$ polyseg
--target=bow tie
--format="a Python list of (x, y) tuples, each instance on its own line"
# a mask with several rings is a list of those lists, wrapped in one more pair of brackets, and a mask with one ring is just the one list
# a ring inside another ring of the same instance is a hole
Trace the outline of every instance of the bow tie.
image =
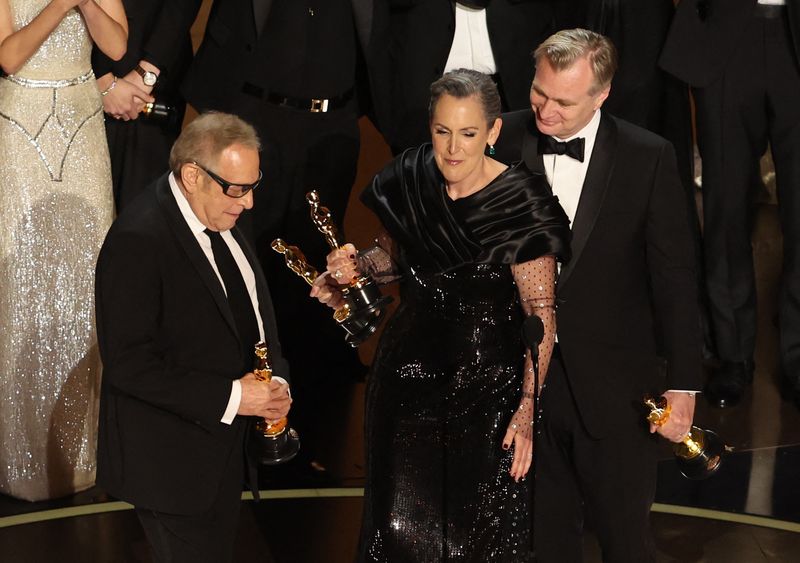
[(557, 141), (554, 137), (540, 134), (538, 142), (538, 149), (540, 154), (548, 154), (565, 155), (582, 162), (584, 161), (584, 154), (585, 138), (577, 138), (567, 142)]

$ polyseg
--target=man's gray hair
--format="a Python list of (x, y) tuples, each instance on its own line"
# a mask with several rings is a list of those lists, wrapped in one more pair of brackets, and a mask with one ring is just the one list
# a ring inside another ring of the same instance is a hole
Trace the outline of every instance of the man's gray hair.
[(537, 66), (542, 58), (546, 58), (555, 70), (562, 71), (568, 69), (577, 61), (583, 57), (587, 57), (595, 79), (591, 94), (594, 94), (610, 85), (617, 68), (618, 60), (616, 48), (608, 38), (595, 32), (579, 28), (560, 31), (552, 35), (539, 45), (533, 54)]
[(222, 152), (231, 145), (237, 144), (260, 151), (261, 144), (255, 129), (251, 125), (235, 115), (212, 111), (200, 115), (187, 125), (173, 145), (170, 153), (169, 166), (174, 175), (179, 176), (182, 165), (191, 162), (195, 162), (210, 168), (216, 165)]
[(433, 83), (430, 88), (429, 117), (432, 121), (435, 108), (441, 96), (446, 94), (459, 99), (467, 98), (473, 96), (477, 97), (487, 121), (488, 127), (492, 126), (501, 113), (501, 102), (497, 87), (491, 77), (478, 71), (461, 68), (447, 73)]

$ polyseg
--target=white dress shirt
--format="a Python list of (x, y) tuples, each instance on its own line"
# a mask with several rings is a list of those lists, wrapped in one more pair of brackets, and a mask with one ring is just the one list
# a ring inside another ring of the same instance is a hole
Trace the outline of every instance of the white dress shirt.
[(580, 137), (584, 137), (584, 160), (581, 162), (567, 155), (547, 154), (542, 156), (546, 175), (553, 192), (557, 196), (569, 219), (571, 225), (574, 221), (579, 201), (596, 138), (600, 122), (601, 110), (597, 110), (589, 122), (575, 134), (567, 138), (553, 137), (558, 141), (567, 142)]
[(460, 68), (467, 68), (491, 75), (496, 73), (496, 65), (491, 46), (486, 18), (486, 9), (479, 9), (467, 7), (457, 2), (455, 8), (455, 31), (448, 59), (445, 66), (444, 73)]
[[(168, 179), (172, 193), (178, 205), (180, 212), (216, 274), (223, 289), (226, 293), (225, 286), (214, 259), (210, 238), (205, 232), (206, 227), (199, 220), (181, 190), (173, 174)], [(244, 282), (252, 303), (258, 326), (260, 341), (264, 340), (265, 336), (262, 319), (260, 314), (255, 274), (238, 243), (230, 231), (224, 231), (219, 233), (227, 245), (242, 275)], [(233, 421), (240, 405), (242, 392), (240, 381), (234, 379), (228, 404), (220, 422), (230, 425)], [(282, 377), (273, 378), (285, 383)]]

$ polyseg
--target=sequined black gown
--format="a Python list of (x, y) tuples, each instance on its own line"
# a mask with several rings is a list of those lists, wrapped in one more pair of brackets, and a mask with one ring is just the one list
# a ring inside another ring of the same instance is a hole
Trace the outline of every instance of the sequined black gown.
[(383, 333), (368, 385), (366, 411), (367, 478), (359, 561), (382, 562), (506, 562), (527, 560), (530, 547), (529, 482), (516, 483), (508, 474), (513, 452), (501, 450), (502, 437), (520, 400), (524, 354), (519, 334), (523, 315), (510, 265), (548, 254), (567, 254), (568, 221), (542, 176), (533, 176), (523, 165), (513, 166), (476, 194), (453, 202), (447, 197), (443, 180), (434, 163), (429, 144), (402, 154), (375, 179), (362, 198), (378, 215), (397, 248), (396, 263), (402, 275), (401, 304)]

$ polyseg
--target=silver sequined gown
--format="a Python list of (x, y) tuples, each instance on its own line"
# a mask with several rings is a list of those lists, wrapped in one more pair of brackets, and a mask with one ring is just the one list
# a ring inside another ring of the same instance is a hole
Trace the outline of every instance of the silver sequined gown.
[[(94, 266), (99, 249), (113, 217), (110, 166), (100, 98), (90, 66), (91, 40), (80, 13), (73, 9), (18, 73), (0, 79), (0, 348), (0, 492), (28, 500), (52, 498), (90, 487), (94, 483), (97, 413), (100, 366), (94, 325), (93, 286)], [(15, 31), (30, 22), (50, 0), (9, 0)]]

